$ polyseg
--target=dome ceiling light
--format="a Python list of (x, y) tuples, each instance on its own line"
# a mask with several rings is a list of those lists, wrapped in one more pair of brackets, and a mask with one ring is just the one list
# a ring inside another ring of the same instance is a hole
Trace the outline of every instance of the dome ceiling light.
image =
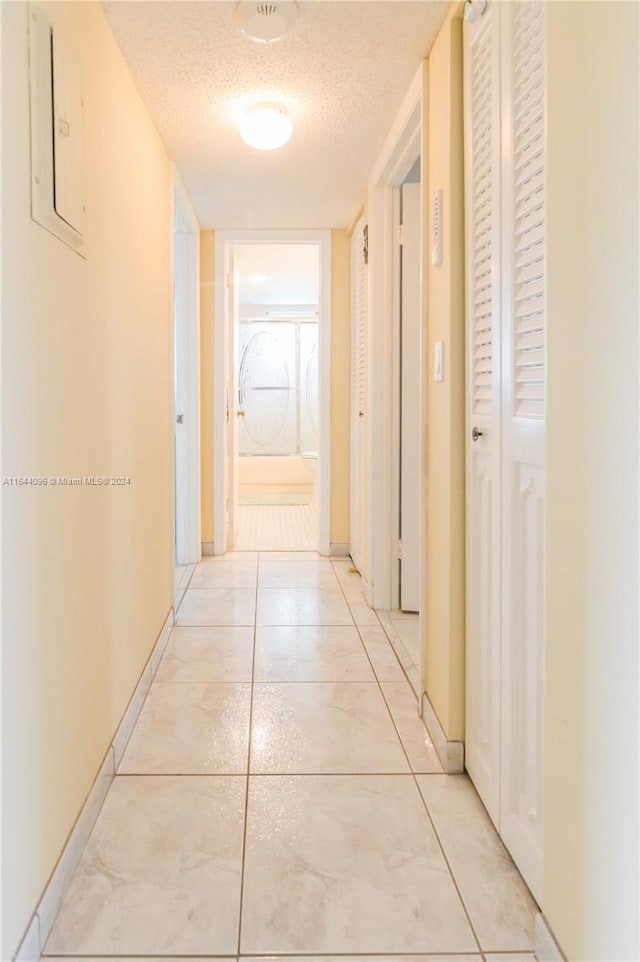
[(272, 43), (281, 39), (288, 34), (297, 21), (299, 14), (297, 0), (279, 0), (279, 2), (257, 2), (250, 0), (239, 0), (236, 7), (235, 14), (236, 23), (241, 34), (251, 40), (261, 43)]
[(262, 103), (248, 109), (239, 122), (239, 131), (244, 141), (250, 146), (260, 150), (274, 150), (283, 146), (290, 140), (293, 130), (293, 126), (284, 108), (280, 105), (269, 103)]

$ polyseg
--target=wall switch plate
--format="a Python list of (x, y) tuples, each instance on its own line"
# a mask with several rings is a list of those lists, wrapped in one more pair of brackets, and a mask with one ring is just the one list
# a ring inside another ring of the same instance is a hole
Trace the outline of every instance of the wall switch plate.
[(434, 347), (434, 378), (436, 382), (442, 382), (444, 379), (444, 341), (436, 341)]

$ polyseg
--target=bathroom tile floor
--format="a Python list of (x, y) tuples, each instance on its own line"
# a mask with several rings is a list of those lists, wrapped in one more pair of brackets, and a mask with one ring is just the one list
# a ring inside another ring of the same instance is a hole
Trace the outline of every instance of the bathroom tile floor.
[(377, 618), (364, 602), (359, 579), (347, 560), (331, 561), (310, 553), (236, 552), (198, 564), (186, 589), (163, 660), (45, 948), (45, 956), (73, 959), (256, 959), (279, 956), (325, 962), (375, 958), (379, 962), (532, 962), (535, 906), (466, 776), (445, 776), (418, 715), (416, 697)]
[(263, 551), (316, 550), (318, 546), (317, 526), (318, 522), (317, 507), (314, 502), (302, 505), (246, 505), (240, 504), (237, 510), (237, 528), (235, 540), (236, 548), (240, 550), (257, 548)]

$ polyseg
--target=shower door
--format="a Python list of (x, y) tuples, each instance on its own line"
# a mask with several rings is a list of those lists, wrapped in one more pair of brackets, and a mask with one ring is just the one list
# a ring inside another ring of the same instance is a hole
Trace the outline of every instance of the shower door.
[(287, 456), (300, 454), (304, 450), (318, 450), (318, 322), (309, 323), (269, 321), (240, 322), (239, 329), (237, 376), (239, 413), (239, 455)]

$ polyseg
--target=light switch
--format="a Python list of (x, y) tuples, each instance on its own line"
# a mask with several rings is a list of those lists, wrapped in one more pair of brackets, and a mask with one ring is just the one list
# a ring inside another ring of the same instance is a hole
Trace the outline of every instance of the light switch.
[(442, 382), (444, 379), (444, 341), (436, 341), (434, 347), (434, 378), (436, 382)]

